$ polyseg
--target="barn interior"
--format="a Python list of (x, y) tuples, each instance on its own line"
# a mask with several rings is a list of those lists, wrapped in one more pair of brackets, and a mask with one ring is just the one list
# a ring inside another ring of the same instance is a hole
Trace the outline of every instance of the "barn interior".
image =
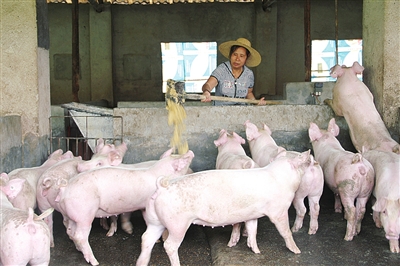
[[(95, 105), (116, 117), (123, 117), (114, 127), (114, 138), (126, 140), (129, 148), (125, 160), (130, 163), (157, 158), (167, 149), (172, 130), (166, 123), (165, 98), (163, 88), (161, 42), (215, 42), (219, 44), (227, 40), (243, 37), (249, 39), (262, 55), (262, 63), (254, 69), (256, 97), (283, 101), (281, 105), (216, 108), (205, 104), (187, 102), (185, 107), (188, 115), (186, 127), (189, 146), (197, 155), (194, 162), (196, 170), (211, 169), (217, 152), (212, 143), (222, 128), (244, 135), (243, 124), (248, 119), (257, 124), (266, 123), (272, 130), (279, 145), (300, 151), (310, 147), (306, 133), (309, 122), (314, 121), (324, 128), (334, 113), (323, 102), (312, 99), (316, 81), (311, 83), (310, 46), (313, 40), (335, 40), (362, 39), (362, 63), (365, 68), (362, 78), (373, 94), (378, 111), (394, 139), (399, 139), (399, 106), (398, 65), (399, 45), (397, 4), (392, 1), (298, 1), (193, 1), (80, 1), (76, 6), (70, 1), (50, 1), (2, 2), (2, 92), (0, 117), (2, 132), (1, 164), (3, 171), (40, 164), (52, 150), (50, 138), (72, 136), (76, 128), (69, 126), (75, 122), (66, 121), (66, 126), (55, 117), (70, 115), (62, 105), (72, 103)], [(328, 99), (332, 81), (322, 83), (322, 95)], [(343, 140), (348, 139), (346, 121), (341, 126)], [(216, 58), (218, 64), (227, 60), (218, 52)], [(210, 113), (215, 123), (209, 123)], [(352, 148), (344, 142), (344, 147)]]
[[(102, 137), (112, 142), (125, 142), (129, 146), (123, 163), (133, 163), (156, 159), (169, 148), (173, 128), (168, 125), (163, 88), (161, 43), (178, 42), (214, 42), (218, 44), (241, 37), (247, 38), (262, 56), (262, 63), (254, 69), (256, 98), (264, 97), (282, 104), (259, 106), (229, 106), (219, 107), (204, 103), (189, 101), (185, 103), (186, 118), (185, 123), (188, 143), (195, 156), (191, 167), (195, 172), (215, 168), (217, 150), (213, 142), (221, 129), (235, 132), (245, 138), (244, 123), (247, 119), (260, 126), (264, 123), (270, 127), (277, 144), (289, 150), (304, 151), (311, 148), (307, 130), (311, 121), (326, 129), (330, 119), (334, 116), (341, 130), (338, 138), (346, 150), (355, 151), (349, 136), (348, 126), (343, 117), (336, 116), (330, 107), (324, 104), (323, 100), (331, 97), (334, 81), (312, 81), (311, 47), (313, 40), (362, 40), (363, 81), (373, 93), (375, 105), (394, 140), (400, 141), (400, 23), (400, 5), (398, 1), (352, 0), (256, 0), (252, 1), (180, 0), (65, 0), (23, 0), (1, 1), (1, 45), (0, 166), (1, 172), (9, 172), (16, 168), (37, 166), (43, 163), (51, 152), (58, 148), (71, 149), (88, 159), (93, 151), (92, 141)], [(216, 64), (224, 62), (225, 58), (217, 51)], [(393, 257), (389, 257), (385, 262), (393, 262)], [(315, 98), (317, 89), (322, 94)], [(245, 151), (250, 151), (245, 143)]]

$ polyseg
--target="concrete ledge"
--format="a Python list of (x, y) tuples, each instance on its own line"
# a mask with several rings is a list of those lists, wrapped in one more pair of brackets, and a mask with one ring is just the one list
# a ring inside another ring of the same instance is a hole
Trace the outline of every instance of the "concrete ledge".
[[(336, 116), (328, 105), (275, 105), (273, 106), (215, 106), (203, 107), (185, 106), (187, 117), (185, 121), (186, 131), (185, 136), (191, 149), (195, 155), (192, 164), (193, 171), (214, 169), (217, 153), (217, 149), (213, 142), (218, 136), (221, 129), (235, 132), (245, 138), (244, 122), (248, 120), (260, 127), (265, 122), (272, 131), (272, 135), (278, 145), (284, 146), (287, 150), (303, 151), (312, 148), (309, 142), (308, 131), (309, 123), (314, 122), (322, 128), (326, 128), (331, 118)], [(124, 159), (124, 163), (132, 163), (156, 159), (168, 149), (173, 132), (173, 128), (168, 125), (168, 111), (164, 108), (114, 108), (114, 116), (123, 116), (124, 141), (128, 144), (128, 150)], [(348, 150), (354, 150), (348, 132), (348, 127), (343, 117), (335, 117), (341, 130), (338, 138), (344, 148)], [(249, 154), (247, 142), (244, 147)]]

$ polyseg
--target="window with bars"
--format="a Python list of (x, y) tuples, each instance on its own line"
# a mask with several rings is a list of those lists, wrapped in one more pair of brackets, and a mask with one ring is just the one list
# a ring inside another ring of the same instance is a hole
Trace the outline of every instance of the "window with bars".
[(217, 61), (217, 42), (169, 42), (167, 43), (161, 43), (162, 61), (162, 68), (163, 90), (164, 94), (166, 91), (166, 83), (168, 79), (185, 82), (185, 91), (189, 93), (197, 93), (202, 92), (202, 86), (216, 67)]
[[(336, 50), (336, 40), (312, 40), (312, 44), (311, 47), (312, 51), (311, 60), (311, 81), (314, 82), (335, 81), (335, 79), (330, 76), (330, 68), (337, 64), (341, 65), (350, 66), (356, 61), (362, 65), (362, 39), (353, 39), (349, 40), (338, 40), (338, 46)], [(362, 76), (360, 74), (359, 78), (362, 80)]]

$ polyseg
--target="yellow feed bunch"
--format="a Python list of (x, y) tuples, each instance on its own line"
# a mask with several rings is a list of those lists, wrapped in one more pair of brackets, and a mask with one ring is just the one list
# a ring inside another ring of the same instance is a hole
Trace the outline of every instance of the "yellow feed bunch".
[(178, 95), (175, 89), (175, 82), (169, 79), (167, 83), (168, 89), (168, 95), (171, 97), (167, 99), (167, 104), (166, 108), (168, 111), (168, 124), (174, 127), (173, 137), (171, 139), (171, 146), (175, 151), (177, 150), (179, 154), (185, 154), (188, 150), (188, 144), (185, 138), (182, 136), (186, 129), (185, 126), (184, 121), (186, 118), (186, 114), (185, 110), (183, 106), (177, 102)]

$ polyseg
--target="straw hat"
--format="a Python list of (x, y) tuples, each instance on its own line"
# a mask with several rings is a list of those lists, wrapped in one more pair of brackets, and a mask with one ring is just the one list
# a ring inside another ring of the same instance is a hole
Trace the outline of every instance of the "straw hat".
[(251, 47), (251, 45), (250, 41), (244, 38), (239, 38), (235, 41), (228, 41), (223, 43), (219, 46), (219, 50), (225, 57), (229, 59), (229, 55), (231, 47), (235, 45), (241, 46), (245, 48), (250, 51), (250, 56), (248, 57), (246, 62), (246, 66), (250, 67), (254, 67), (258, 66), (261, 62), (261, 56), (258, 52), (258, 51)]

